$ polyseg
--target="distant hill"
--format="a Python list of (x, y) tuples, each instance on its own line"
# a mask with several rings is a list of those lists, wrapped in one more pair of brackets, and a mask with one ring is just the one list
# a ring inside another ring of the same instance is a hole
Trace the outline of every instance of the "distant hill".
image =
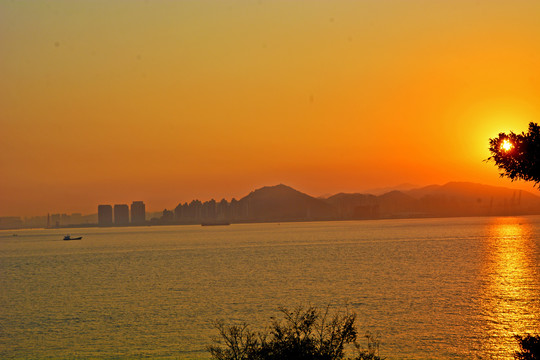
[(503, 215), (540, 214), (540, 197), (525, 191), (465, 182), (451, 182), (444, 185), (432, 185), (406, 191), (391, 191), (377, 196), (368, 194), (346, 194), (342, 193), (326, 198), (327, 202), (335, 207), (340, 218), (345, 219), (407, 218), (416, 217), (480, 216)]
[(420, 198), (426, 196), (441, 196), (465, 199), (468, 198), (514, 197), (521, 192), (522, 196), (530, 201), (540, 200), (540, 197), (532, 194), (526, 191), (511, 189), (506, 188), (467, 182), (450, 182), (443, 185), (432, 185), (407, 191), (407, 194), (416, 198)]
[(444, 185), (433, 185), (408, 191), (406, 194), (418, 200), (420, 209), (429, 214), (435, 216), (463, 216), (486, 215), (508, 215), (531, 214), (540, 214), (540, 197), (532, 194), (526, 191), (466, 182), (451, 182)]
[(394, 190), (379, 195), (355, 193), (340, 193), (324, 198), (315, 198), (283, 184), (263, 187), (252, 192), (239, 200), (217, 202), (213, 200), (202, 202), (198, 200), (178, 205), (174, 211), (174, 217), (169, 210), (167, 219), (157, 219), (157, 222), (193, 224), (204, 222), (232, 223), (237, 222), (274, 222), (297, 221), (334, 220), (405, 218), (471, 216), (512, 215), (540, 214), (540, 197), (525, 191), (464, 182), (452, 182), (442, 185), (434, 185), (403, 191)]
[(329, 197), (325, 200), (328, 204), (332, 205), (337, 213), (337, 216), (341, 219), (372, 219), (378, 217), (378, 205), (377, 196), (369, 194), (347, 193), (340, 193)]
[(245, 197), (239, 200), (242, 207), (247, 210), (247, 220), (256, 221), (291, 221), (314, 220), (325, 220), (336, 219), (336, 213), (334, 207), (322, 200), (310, 196), (285, 185), (281, 184), (280, 185), (263, 187), (252, 192)]
[(406, 192), (406, 191), (414, 189), (419, 188), (419, 186), (408, 183), (404, 183), (395, 186), (389, 187), (377, 188), (371, 189), (364, 191), (364, 193), (376, 195), (381, 195), (394, 191)]
[(419, 210), (418, 201), (414, 198), (400, 191), (390, 191), (390, 192), (377, 196), (369, 194), (362, 194), (356, 193), (348, 194), (342, 193), (329, 197), (326, 201), (334, 206), (342, 219), (370, 219), (400, 217), (415, 217), (419, 216), (418, 212)]
[(379, 210), (381, 216), (386, 217), (417, 217), (427, 215), (422, 212), (417, 200), (409, 195), (400, 191), (392, 191), (378, 196)]

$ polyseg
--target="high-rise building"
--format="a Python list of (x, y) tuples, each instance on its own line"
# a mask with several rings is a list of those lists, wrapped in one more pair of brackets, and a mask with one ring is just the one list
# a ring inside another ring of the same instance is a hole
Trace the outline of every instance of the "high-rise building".
[(113, 223), (113, 215), (112, 206), (110, 205), (98, 205), (98, 225), (101, 226), (111, 226)]
[(50, 217), (50, 224), (52, 227), (56, 227), (56, 228), (60, 227), (61, 223), (61, 214), (52, 214)]
[(128, 225), (129, 223), (129, 209), (128, 205), (124, 204), (115, 204), (114, 207), (114, 224), (117, 225)]
[(143, 201), (134, 201), (131, 205), (131, 223), (134, 224), (145, 224), (146, 220), (145, 207), (145, 205)]

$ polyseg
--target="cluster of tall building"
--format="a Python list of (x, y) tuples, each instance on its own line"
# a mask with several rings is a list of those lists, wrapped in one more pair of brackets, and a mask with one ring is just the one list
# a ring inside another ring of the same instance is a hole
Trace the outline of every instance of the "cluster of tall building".
[[(227, 221), (231, 222), (243, 220), (249, 218), (249, 201), (238, 201), (233, 198), (230, 203), (224, 199), (218, 202), (213, 199), (209, 201), (202, 202), (198, 200), (194, 200), (189, 203), (180, 204), (174, 209), (174, 213), (170, 212), (168, 219), (178, 223), (195, 223), (207, 221)], [(164, 211), (164, 217), (166, 215)]]
[(63, 226), (72, 225), (76, 224), (79, 225), (85, 223), (83, 215), (80, 213), (72, 213), (71, 215), (65, 214), (47, 214), (47, 228), (53, 228), (53, 227), (57, 228)]
[(4, 217), (0, 217), (0, 229), (38, 228), (53, 228), (74, 227), (93, 226), (96, 222), (97, 218), (96, 214), (83, 215), (80, 213), (65, 214), (65, 213), (55, 213), (42, 216), (34, 216), (21, 218), (17, 216)]
[(23, 227), (23, 222), (21, 218), (20, 217), (12, 216), (8, 216), (6, 217), (0, 217), (0, 229), (15, 229)]
[[(131, 210), (127, 204), (115, 204), (114, 207), (110, 205), (98, 205), (98, 226), (124, 226), (132, 224), (133, 225), (142, 225), (146, 224), (146, 211), (144, 202), (140, 201), (134, 201), (131, 205)], [(131, 211), (131, 222), (130, 219), (130, 209)]]

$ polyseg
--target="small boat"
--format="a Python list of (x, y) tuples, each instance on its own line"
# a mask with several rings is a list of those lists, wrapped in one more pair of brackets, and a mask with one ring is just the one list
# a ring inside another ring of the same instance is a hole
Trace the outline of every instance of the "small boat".
[(66, 235), (63, 239), (64, 240), (81, 240), (82, 238), (82, 236), (76, 237), (71, 237), (70, 235)]
[(207, 222), (205, 223), (201, 223), (201, 226), (226, 226), (231, 224), (228, 222)]

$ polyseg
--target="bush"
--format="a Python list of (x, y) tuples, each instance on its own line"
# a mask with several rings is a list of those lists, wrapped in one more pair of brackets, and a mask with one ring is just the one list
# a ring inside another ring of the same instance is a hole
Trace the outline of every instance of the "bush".
[[(219, 321), (216, 326), (221, 337), (214, 342), (217, 344), (207, 347), (213, 359), (220, 360), (285, 360), (289, 359), (306, 360), (339, 360), (343, 359), (358, 360), (382, 360), (378, 355), (378, 342), (369, 332), (366, 336), (368, 340), (368, 349), (363, 351), (357, 341), (356, 315), (352, 313), (329, 315), (328, 307), (324, 313), (314, 307), (303, 308), (299, 307), (292, 311), (283, 308), (279, 309), (283, 317), (281, 321), (274, 321), (265, 333), (256, 333), (250, 330), (248, 324), (228, 326)], [(348, 348), (356, 350), (356, 356), (352, 358), (345, 356)]]
[(540, 360), (540, 335), (533, 336), (528, 334), (524, 336), (515, 335), (515, 337), (518, 342), (520, 347), (520, 351), (514, 353), (514, 358), (518, 360)]

